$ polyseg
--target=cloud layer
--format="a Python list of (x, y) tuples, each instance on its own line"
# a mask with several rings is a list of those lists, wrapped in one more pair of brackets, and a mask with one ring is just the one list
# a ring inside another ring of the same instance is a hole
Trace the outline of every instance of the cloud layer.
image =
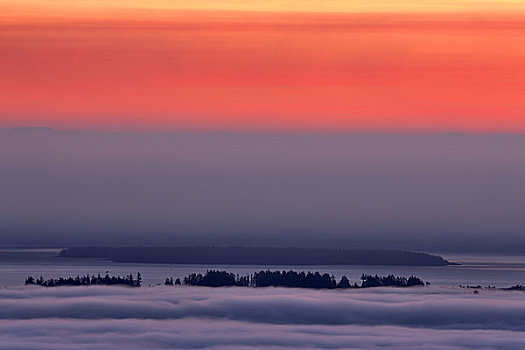
[(324, 348), (451, 349), (485, 348), (490, 349), (519, 348), (525, 346), (525, 294), (484, 291), (477, 296), (465, 290), (436, 288), (406, 290), (384, 289), (361, 291), (314, 291), (271, 288), (267, 289), (167, 287), (133, 289), (109, 287), (67, 288), (50, 289), (32, 288), (6, 289), (0, 291), (0, 349), (92, 349), (96, 348), (113, 349), (215, 348), (254, 349)]

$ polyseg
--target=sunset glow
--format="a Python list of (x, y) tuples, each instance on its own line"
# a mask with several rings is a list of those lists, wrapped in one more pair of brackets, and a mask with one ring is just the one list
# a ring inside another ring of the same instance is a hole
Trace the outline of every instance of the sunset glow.
[(5, 1), (0, 2), (0, 127), (41, 125), (69, 129), (177, 130), (181, 129), (214, 130), (398, 131), (525, 132), (525, 6), (523, 1), (508, 1), (501, 5), (494, 1), (432, 1), (428, 2), (362, 1), (219, 1), (75, 1)]

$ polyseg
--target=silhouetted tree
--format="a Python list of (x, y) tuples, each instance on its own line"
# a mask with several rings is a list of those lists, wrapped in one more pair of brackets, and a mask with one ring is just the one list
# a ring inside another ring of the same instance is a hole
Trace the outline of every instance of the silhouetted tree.
[(350, 282), (346, 276), (342, 276), (339, 283), (337, 287), (340, 288), (345, 288), (343, 289), (349, 288), (351, 287)]
[[(407, 281), (407, 285), (408, 287), (415, 286), (424, 286), (425, 284), (422, 280), (417, 277), (413, 276), (410, 276)], [(427, 282), (427, 285), (431, 284)]]

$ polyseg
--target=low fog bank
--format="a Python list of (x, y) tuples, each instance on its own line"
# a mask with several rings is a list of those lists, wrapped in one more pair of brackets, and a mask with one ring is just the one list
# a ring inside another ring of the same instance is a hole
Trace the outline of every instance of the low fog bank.
[(91, 349), (95, 348), (114, 349), (159, 349), (172, 348), (237, 349), (349, 348), (386, 349), (487, 349), (522, 348), (525, 344), (525, 293), (483, 291), (479, 294), (455, 288), (420, 288), (413, 290), (404, 290), (385, 288), (363, 291), (319, 291), (272, 288), (255, 289), (187, 287), (160, 287), (133, 289), (122, 287), (62, 287), (53, 289), (26, 287), (0, 290), (0, 349)]
[(255, 324), (221, 320), (192, 321), (184, 320), (165, 321), (153, 320), (114, 320), (71, 320), (56, 319), (48, 320), (0, 321), (0, 334), (3, 340), (0, 346), (1, 350), (45, 350), (70, 349), (89, 350), (96, 349), (115, 350), (128, 349), (132, 350), (155, 349), (210, 349), (275, 350), (298, 349), (304, 350), (317, 349), (335, 349), (428, 350), (497, 349), (519, 349), (525, 347), (525, 334), (510, 331), (492, 330), (447, 330), (412, 328), (389, 326), (361, 326), (281, 325)]
[(525, 252), (525, 185), (525, 137), (517, 135), (474, 135), (454, 134), (432, 135), (322, 135), (209, 133), (205, 134), (116, 134), (61, 132), (51, 130), (0, 130), (0, 182), (2, 197), (0, 204), (0, 244), (52, 244), (60, 246), (89, 245), (180, 245), (228, 245), (370, 248), (475, 252)]
[(49, 288), (28, 286), (17, 288), (8, 288), (0, 291), (0, 319), (29, 319), (52, 318), (97, 319), (111, 318), (120, 319), (153, 319), (214, 318), (257, 323), (282, 324), (365, 325), (390, 325), (412, 327), (463, 329), (501, 329), (525, 332), (525, 293), (519, 292), (484, 290), (475, 295), (469, 289), (437, 287), (416, 287), (405, 289), (382, 287), (357, 291), (349, 290), (311, 290), (307, 289), (222, 287), (218, 288), (181, 286), (177, 287), (164, 286), (135, 288), (119, 287), (63, 287)]

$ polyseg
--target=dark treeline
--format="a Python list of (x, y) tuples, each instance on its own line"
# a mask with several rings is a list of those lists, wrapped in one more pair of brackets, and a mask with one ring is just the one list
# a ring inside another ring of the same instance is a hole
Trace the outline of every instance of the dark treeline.
[(516, 285), (509, 287), (505, 288), (501, 288), (501, 290), (516, 291), (525, 291), (525, 286), (521, 285)]
[(96, 276), (92, 275), (91, 278), (89, 275), (64, 278), (52, 279), (45, 280), (42, 276), (36, 280), (30, 275), (25, 281), (25, 285), (38, 285), (46, 287), (65, 286), (79, 286), (102, 285), (121, 285), (133, 287), (140, 287), (142, 283), (142, 278), (140, 272), (135, 279), (132, 274), (124, 277), (118, 276), (110, 276), (107, 274), (103, 277), (99, 274)]
[(480, 285), (459, 285), (460, 288), (473, 289), (474, 289), (476, 293), (477, 290), (491, 290), (512, 291), (525, 291), (525, 286), (518, 284), (513, 286), (509, 287), (496, 288), (495, 286), (491, 286), (489, 285), (484, 287)]
[(179, 278), (176, 279), (174, 283), (174, 281), (173, 278), (166, 278), (165, 283), (165, 285), (172, 285), (170, 286), (177, 285), (181, 285), (181, 282)]
[(137, 263), (201, 264), (216, 265), (365, 265), (393, 265), (416, 266), (443, 266), (451, 263), (439, 256), (424, 253), (393, 250), (357, 249), (301, 248), (251, 247), (72, 247), (63, 249), (60, 253), (59, 257), (80, 258), (96, 258), (109, 259), (116, 262)]
[(417, 277), (411, 275), (408, 279), (404, 277), (399, 277), (392, 275), (385, 276), (381, 276), (375, 275), (376, 276), (362, 274), (361, 278), (362, 282), (361, 286), (362, 288), (371, 287), (388, 286), (399, 287), (408, 287), (425, 285), (423, 281)]
[[(260, 271), (253, 274), (241, 276), (226, 271), (208, 270), (205, 275), (193, 273), (183, 278), (183, 284), (195, 286), (221, 287), (226, 286), (259, 287), (281, 287), (322, 289), (349, 288), (362, 288), (386, 286), (400, 287), (422, 286), (426, 284), (419, 278), (412, 276), (408, 278), (394, 276), (362, 275), (360, 286), (355, 281), (352, 285), (346, 276), (342, 276), (340, 280), (336, 281), (335, 277), (326, 273), (322, 274), (318, 272), (274, 271)], [(173, 285), (173, 279), (167, 279), (165, 284), (169, 285)]]

